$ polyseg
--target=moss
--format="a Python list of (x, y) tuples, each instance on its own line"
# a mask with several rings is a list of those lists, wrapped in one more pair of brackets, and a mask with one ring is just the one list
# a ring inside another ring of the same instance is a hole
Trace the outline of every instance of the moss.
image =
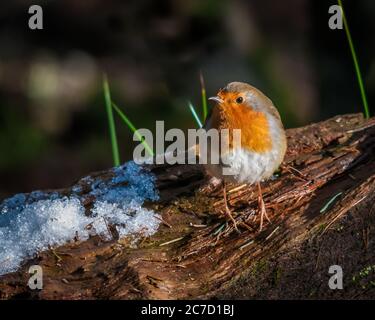
[(266, 260), (262, 259), (258, 260), (260, 261), (255, 262), (251, 269), (250, 273), (252, 276), (256, 276), (263, 273), (268, 270), (268, 263)]
[(370, 287), (375, 287), (375, 280), (373, 279), (375, 276), (375, 265), (368, 265), (362, 269), (356, 274), (352, 277), (352, 282), (357, 285), (361, 286), (362, 289), (366, 289)]
[(316, 235), (321, 233), (322, 232), (323, 232), (326, 227), (326, 223), (323, 223), (319, 224), (316, 228), (314, 232), (313, 230), (313, 234), (317, 234)]
[(274, 274), (273, 281), (275, 285), (275, 286), (279, 286), (283, 273), (283, 270), (281, 268), (277, 267), (274, 271)]
[(309, 297), (312, 298), (315, 296), (318, 291), (316, 288), (311, 288), (311, 291), (309, 293)]
[(338, 232), (340, 232), (344, 230), (344, 226), (340, 225), (338, 226), (334, 229)]
[(180, 211), (186, 212), (190, 212), (195, 214), (198, 216), (206, 216), (216, 210), (214, 209), (213, 208), (213, 204), (215, 200), (214, 198), (210, 198), (205, 195), (203, 195), (200, 193), (196, 193), (196, 195), (192, 197), (184, 197), (174, 204)]

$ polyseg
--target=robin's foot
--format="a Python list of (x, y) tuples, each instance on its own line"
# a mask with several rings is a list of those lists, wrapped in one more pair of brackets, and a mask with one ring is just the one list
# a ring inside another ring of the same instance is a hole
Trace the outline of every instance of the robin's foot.
[(260, 225), (259, 232), (262, 231), (262, 230), (264, 218), (265, 216), (269, 223), (270, 222), (271, 222), (267, 214), (265, 206), (263, 199), (261, 187), (259, 182), (257, 183), (258, 191), (258, 207), (260, 214)]
[(239, 232), (239, 230), (237, 226), (237, 224), (235, 220), (232, 215), (232, 213), (228, 206), (228, 204), (226, 192), (226, 186), (224, 181), (223, 186), (223, 193), (225, 208), (225, 212), (226, 214), (233, 223), (234, 227), (237, 232)]

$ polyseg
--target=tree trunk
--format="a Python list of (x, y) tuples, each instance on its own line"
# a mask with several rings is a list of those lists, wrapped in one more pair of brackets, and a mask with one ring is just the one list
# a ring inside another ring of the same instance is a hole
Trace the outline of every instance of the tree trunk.
[[(4, 299), (16, 298), (63, 299), (203, 299), (215, 298), (222, 299), (355, 298), (375, 298), (375, 204), (375, 119), (364, 120), (360, 114), (333, 117), (326, 121), (300, 128), (287, 130), (288, 151), (278, 177), (262, 183), (263, 195), (270, 222), (266, 221), (260, 233), (256, 186), (231, 185), (227, 188), (229, 204), (241, 232), (236, 232), (231, 222), (226, 220), (221, 189), (212, 186), (199, 165), (150, 165), (149, 169), (155, 174), (161, 200), (147, 205), (161, 214), (163, 222), (156, 234), (141, 241), (136, 248), (130, 247), (127, 238), (104, 242), (95, 236), (84, 242), (78, 241), (40, 253), (36, 258), (26, 262), (17, 272), (0, 277), (0, 297)], [(34, 292), (28, 288), (28, 265), (41, 264), (44, 274), (44, 289)], [(340, 265), (343, 271), (343, 290), (331, 290), (328, 284), (330, 277), (329, 267), (333, 265)], [(104, 171), (96, 174), (105, 177), (110, 171)], [(68, 195), (72, 191), (65, 188), (64, 193)]]

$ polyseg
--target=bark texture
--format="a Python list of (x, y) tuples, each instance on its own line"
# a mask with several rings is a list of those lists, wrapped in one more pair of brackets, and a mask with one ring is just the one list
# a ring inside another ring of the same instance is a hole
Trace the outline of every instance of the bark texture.
[[(162, 215), (163, 222), (155, 235), (142, 240), (136, 249), (131, 247), (127, 238), (105, 242), (96, 236), (84, 242), (74, 242), (39, 254), (36, 258), (26, 262), (17, 272), (0, 277), (0, 297), (4, 299), (191, 299), (270, 299), (287, 298), (322, 299), (341, 298), (350, 299), (375, 298), (375, 119), (364, 120), (361, 114), (341, 116), (300, 128), (287, 130), (288, 148), (286, 157), (278, 176), (262, 184), (264, 198), (271, 223), (266, 221), (261, 233), (258, 229), (259, 222), (256, 186), (228, 186), (228, 197), (231, 209), (241, 232), (237, 233), (232, 224), (225, 219), (222, 190), (211, 185), (199, 165), (153, 165), (148, 167), (156, 176), (161, 198), (159, 202), (146, 204)], [(39, 291), (28, 290), (28, 266), (37, 263), (44, 269), (44, 289)], [(328, 272), (330, 265), (340, 265), (343, 270), (343, 290), (329, 290), (328, 281), (331, 276)], [(105, 178), (110, 175), (110, 170), (94, 174)], [(90, 199), (85, 198), (85, 207), (90, 208)], [(60, 191), (68, 195), (72, 191), (68, 188)]]

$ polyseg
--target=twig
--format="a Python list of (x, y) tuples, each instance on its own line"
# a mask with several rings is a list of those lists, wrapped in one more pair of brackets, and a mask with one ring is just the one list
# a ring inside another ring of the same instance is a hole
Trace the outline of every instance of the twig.
[(326, 227), (323, 231), (321, 235), (323, 235), (332, 224), (341, 216), (349, 210), (356, 206), (358, 204), (366, 198), (368, 196), (364, 196), (364, 197), (357, 201), (349, 207), (346, 207), (341, 210), (340, 211), (336, 216), (335, 218), (331, 220), (331, 221)]
[(171, 225), (164, 220), (163, 218), (156, 216), (157, 219), (160, 220), (160, 221), (171, 229), (173, 229), (172, 225)]
[(62, 258), (58, 255), (54, 249), (52, 249), (52, 252), (58, 260), (58, 262), (62, 261)]
[(277, 226), (266, 238), (265, 240), (267, 240), (272, 237), (272, 236), (279, 228), (279, 226)]
[(246, 247), (254, 243), (254, 240), (250, 240), (250, 241), (246, 243), (240, 247), (240, 250), (242, 250)]
[(290, 173), (298, 179), (305, 182), (310, 180), (304, 175), (304, 174), (295, 168), (289, 165), (285, 165), (287, 166), (283, 166), (283, 170), (284, 169)]
[(247, 186), (247, 184), (243, 184), (241, 185), (227, 191), (229, 192), (227, 192), (228, 194), (235, 193), (237, 191), (242, 189)]
[(346, 131), (346, 133), (350, 133), (349, 134), (358, 132), (371, 128), (375, 126), (375, 121), (371, 121), (370, 124), (359, 128)]
[(197, 228), (204, 228), (208, 226), (204, 224), (196, 224), (190, 223), (190, 226)]
[(163, 243), (158, 246), (164, 246), (181, 240), (185, 237), (179, 237), (181, 238), (177, 238)]

